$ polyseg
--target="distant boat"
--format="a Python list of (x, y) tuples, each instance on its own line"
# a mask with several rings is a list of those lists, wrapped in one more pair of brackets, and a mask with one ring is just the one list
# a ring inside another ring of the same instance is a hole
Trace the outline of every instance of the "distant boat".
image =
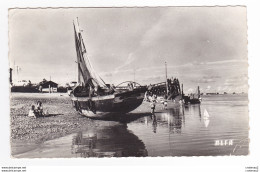
[(185, 104), (200, 104), (202, 100), (200, 96), (200, 90), (198, 85), (197, 92), (194, 94), (189, 95), (191, 96), (183, 96)]
[(88, 117), (103, 117), (104, 115), (115, 114), (122, 114), (127, 113), (135, 109), (143, 103), (144, 95), (147, 90), (147, 86), (142, 86), (136, 82), (128, 81), (122, 83), (115, 87), (113, 85), (107, 84), (97, 75), (91, 65), (90, 60), (87, 56), (87, 53), (82, 36), (82, 30), (79, 29), (79, 25), (77, 20), (77, 23), (73, 22), (75, 38), (75, 43), (77, 55), (78, 73), (78, 83), (72, 90), (70, 95), (73, 105), (78, 112)]

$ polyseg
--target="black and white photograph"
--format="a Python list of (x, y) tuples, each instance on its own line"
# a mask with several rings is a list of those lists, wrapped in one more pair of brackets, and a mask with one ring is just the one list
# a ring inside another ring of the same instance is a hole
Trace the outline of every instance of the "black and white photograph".
[(248, 83), (248, 69), (247, 6), (168, 6), (166, 7), (103, 7), (71, 8), (11, 8), (8, 12), (8, 26), (10, 113), (10, 156), (15, 159), (26, 158), (93, 158), (122, 157), (180, 157), (203, 156), (246, 156), (250, 155)]

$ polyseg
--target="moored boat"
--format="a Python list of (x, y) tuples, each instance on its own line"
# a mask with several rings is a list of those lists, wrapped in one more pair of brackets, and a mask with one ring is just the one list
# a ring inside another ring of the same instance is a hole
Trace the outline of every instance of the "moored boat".
[(188, 96), (184, 96), (183, 94), (183, 97), (185, 104), (200, 104), (202, 100), (200, 96), (200, 90), (198, 85), (197, 92), (195, 94), (191, 94)]

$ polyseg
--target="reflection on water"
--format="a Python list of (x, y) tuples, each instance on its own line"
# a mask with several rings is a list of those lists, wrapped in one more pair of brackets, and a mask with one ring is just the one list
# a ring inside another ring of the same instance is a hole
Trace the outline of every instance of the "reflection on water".
[[(148, 156), (194, 156), (227, 155), (248, 155), (248, 110), (247, 97), (230, 97), (211, 97), (207, 97), (205, 101), (201, 104), (176, 107), (173, 107), (166, 111), (155, 113), (154, 116), (141, 118), (128, 124), (128, 129), (137, 135), (144, 143), (148, 152)], [(216, 145), (216, 143), (233, 143), (230, 144)]]
[(138, 137), (128, 130), (126, 124), (121, 124), (117, 122), (106, 122), (102, 121), (102, 126), (90, 128), (87, 131), (83, 131), (63, 137), (52, 140), (47, 141), (35, 149), (18, 155), (14, 155), (14, 157), (19, 158), (57, 158), (80, 157), (84, 158), (89, 157), (144, 157), (148, 155), (148, 153), (144, 144)]
[(205, 108), (204, 111), (204, 115), (203, 116), (205, 127), (207, 128), (209, 124), (210, 120), (209, 119), (210, 117), (208, 112)]
[(164, 127), (169, 129), (169, 132), (176, 133), (181, 133), (182, 124), (183, 125), (185, 125), (185, 120), (184, 109), (179, 107), (178, 108), (174, 108), (163, 111), (165, 112), (156, 113), (152, 115), (149, 115), (149, 117), (146, 116), (146, 117), (138, 119), (135, 121), (132, 122), (137, 123), (142, 123), (143, 119), (144, 119), (146, 125), (149, 125), (151, 122), (153, 134), (154, 132), (156, 134), (158, 122), (160, 126), (160, 127)]
[[(240, 96), (213, 96), (211, 97), (205, 97), (200, 105), (176, 106), (168, 102), (168, 110), (156, 111), (153, 116), (149, 113), (134, 113), (125, 115), (115, 116), (104, 121), (94, 121), (102, 123), (97, 127), (93, 127), (86, 131), (82, 131), (74, 134), (46, 142), (40, 147), (35, 150), (16, 156), (19, 157), (127, 157), (132, 156), (136, 157), (145, 156), (205, 156), (228, 155), (248, 155), (248, 106), (247, 97)], [(222, 144), (224, 143), (233, 143), (231, 144)]]
[(96, 134), (92, 135), (89, 135), (84, 137), (82, 132), (78, 132), (76, 136), (73, 137), (72, 144), (72, 154), (77, 154), (79, 153), (81, 157), (92, 157), (99, 156), (97, 155), (99, 154), (94, 151), (96, 147), (97, 137), (97, 135)]
[(160, 122), (166, 121), (169, 129), (169, 132), (176, 133), (181, 133), (182, 124), (183, 125), (185, 124), (185, 120), (183, 108), (179, 108), (175, 109), (176, 108), (172, 109), (171, 109), (166, 112), (159, 115), (158, 116), (158, 120), (160, 120)]
[(92, 131), (80, 132), (73, 136), (72, 143), (72, 154), (75, 154), (85, 158), (86, 157), (124, 157), (135, 156), (133, 157), (147, 156), (147, 151), (142, 141), (138, 139), (138, 137), (128, 131), (126, 125), (114, 125), (116, 126), (105, 127), (96, 131)]

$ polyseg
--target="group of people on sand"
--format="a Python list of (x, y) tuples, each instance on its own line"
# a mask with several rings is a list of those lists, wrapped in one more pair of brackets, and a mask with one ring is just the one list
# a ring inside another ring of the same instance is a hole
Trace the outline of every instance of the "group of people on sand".
[(29, 112), (28, 116), (31, 117), (35, 118), (39, 117), (43, 117), (48, 115), (48, 114), (47, 110), (44, 114), (42, 103), (41, 101), (38, 101), (35, 107), (35, 105), (32, 105), (30, 110), (29, 111)]
[[(157, 96), (154, 94), (152, 97), (152, 99), (150, 105), (151, 109), (151, 113), (154, 114), (155, 110), (156, 103), (159, 102), (157, 100)], [(163, 107), (162, 107), (165, 111), (167, 108), (167, 103), (168, 105), (167, 100), (168, 99), (163, 99), (163, 101), (161, 101), (161, 103)]]

